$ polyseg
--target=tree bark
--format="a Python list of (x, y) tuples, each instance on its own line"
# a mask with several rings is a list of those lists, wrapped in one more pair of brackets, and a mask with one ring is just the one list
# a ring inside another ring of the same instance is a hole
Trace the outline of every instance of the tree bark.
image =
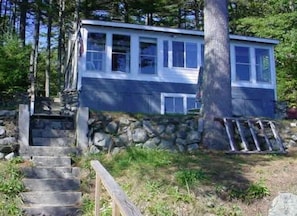
[(230, 57), (230, 46), (229, 42), (228, 19), (227, 0), (205, 0), (204, 13), (204, 22), (205, 56), (203, 84), (203, 95), (202, 99), (203, 103), (204, 130), (203, 137), (203, 144), (207, 147), (213, 149), (226, 149), (228, 145), (226, 133), (220, 122), (214, 120), (217, 117), (230, 117), (232, 114), (231, 91), (231, 80)]
[(59, 61), (58, 68), (58, 77), (59, 89), (60, 91), (63, 89), (62, 82), (62, 78), (64, 70), (64, 64), (65, 48), (65, 21), (64, 16), (65, 4), (65, 0), (59, 0), (59, 27), (58, 46), (58, 57)]
[(20, 38), (22, 41), (22, 45), (25, 46), (26, 36), (26, 23), (27, 19), (26, 19), (28, 4), (28, 0), (24, 0), (20, 2), (20, 24), (19, 28), (20, 34)]
[(51, 45), (52, 21), (52, 0), (49, 1), (48, 10), (48, 20), (47, 37), (47, 58), (46, 63), (45, 80), (45, 96), (48, 97), (50, 96), (50, 82), (51, 64)]

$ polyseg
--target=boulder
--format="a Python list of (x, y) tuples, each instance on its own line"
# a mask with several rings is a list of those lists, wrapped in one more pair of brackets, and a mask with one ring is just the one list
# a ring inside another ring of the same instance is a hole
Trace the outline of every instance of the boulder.
[(0, 146), (3, 145), (12, 144), (16, 144), (17, 142), (15, 137), (5, 137), (7, 138), (0, 139)]
[(6, 131), (4, 126), (0, 126), (0, 138), (4, 138), (6, 134)]
[(117, 133), (118, 129), (119, 126), (117, 122), (113, 121), (112, 121), (108, 123), (105, 129), (106, 132), (112, 134), (113, 134)]
[(134, 143), (144, 143), (147, 139), (147, 134), (145, 129), (140, 128), (136, 128), (133, 132), (132, 134), (132, 138)]
[(94, 134), (94, 138), (93, 143), (94, 145), (99, 147), (103, 147), (103, 149), (108, 149), (113, 143), (113, 141), (110, 135), (103, 133), (98, 132)]
[(289, 193), (280, 193), (273, 201), (268, 213), (268, 216), (293, 216), (297, 215), (297, 196), (293, 194)]
[(10, 160), (14, 158), (16, 156), (14, 152), (10, 152), (12, 153), (7, 154), (5, 157), (6, 160)]

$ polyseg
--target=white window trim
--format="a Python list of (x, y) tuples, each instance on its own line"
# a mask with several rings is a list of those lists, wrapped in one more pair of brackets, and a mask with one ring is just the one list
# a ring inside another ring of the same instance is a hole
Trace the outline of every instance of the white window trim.
[[(138, 39), (138, 48), (137, 52), (139, 53), (138, 56), (138, 75), (150, 76), (154, 76), (158, 75), (158, 69), (159, 71), (158, 62), (158, 50), (159, 48), (158, 43), (159, 43), (158, 39), (153, 37), (149, 37), (139, 36)], [(154, 56), (156, 58), (155, 61), (155, 69), (154, 73), (150, 74), (146, 74), (141, 72), (141, 67), (140, 62), (141, 56), (149, 56), (147, 55), (141, 55), (140, 44), (142, 42), (150, 42), (155, 44), (156, 46), (156, 55), (151, 55)]]
[[(232, 87), (243, 87), (258, 88), (271, 89), (275, 89), (276, 87), (275, 62), (273, 49), (272, 47), (264, 46), (259, 46), (248, 44), (235, 43), (231, 45), (230, 53), (231, 57), (231, 79)], [(250, 49), (250, 54), (251, 74), (251, 80), (249, 81), (240, 81), (236, 80), (236, 63), (235, 48), (236, 46), (247, 47)], [(265, 49), (269, 50), (270, 60), (271, 76), (271, 80), (268, 84), (268, 82), (260, 82), (256, 80), (256, 66), (255, 49)]]
[(165, 111), (165, 97), (182, 97), (183, 99), (183, 112), (184, 110), (183, 114), (187, 114), (188, 111), (187, 106), (187, 98), (196, 98), (196, 95), (194, 94), (175, 93), (161, 93), (161, 113), (162, 115), (166, 114)]

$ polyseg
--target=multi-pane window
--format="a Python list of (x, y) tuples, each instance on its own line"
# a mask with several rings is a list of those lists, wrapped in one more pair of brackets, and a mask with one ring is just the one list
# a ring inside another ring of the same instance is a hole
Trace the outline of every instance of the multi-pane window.
[(102, 71), (104, 70), (106, 53), (105, 49), (106, 41), (106, 35), (102, 33), (88, 33), (87, 45), (86, 62), (86, 69), (90, 71)]
[(238, 47), (235, 47), (236, 58), (235, 56), (236, 62), (236, 75), (235, 79), (238, 81), (250, 81), (251, 77), (250, 75), (251, 71), (250, 54), (249, 48), (247, 47), (243, 47), (237, 46)]
[[(168, 42), (167, 40), (163, 42), (163, 66), (168, 68), (169, 64), (169, 54), (172, 54), (172, 67), (191, 68), (197, 68), (198, 66), (198, 44), (193, 42), (172, 41), (170, 44), (170, 49), (169, 46), (169, 40)], [(203, 61), (202, 56), (201, 59)]]
[(157, 68), (157, 46), (156, 39), (150, 38), (140, 38), (139, 46), (140, 50), (140, 60), (139, 58), (140, 64), (140, 73), (145, 74), (156, 74)]
[(130, 71), (130, 36), (122, 35), (113, 35), (112, 40), (112, 71), (117, 71), (129, 73)]
[(196, 109), (200, 107), (199, 103), (196, 100), (195, 95), (185, 94), (166, 93), (162, 93), (161, 96), (162, 106), (162, 110), (160, 111), (164, 114), (186, 114), (189, 110)]
[(173, 67), (180, 67), (193, 68), (197, 68), (198, 63), (197, 62), (198, 57), (197, 56), (197, 45), (196, 43), (184, 42), (177, 41), (173, 41), (172, 44), (172, 51)]
[(257, 49), (259, 48), (255, 49), (256, 67), (256, 78), (257, 82), (270, 82), (271, 80), (271, 74), (270, 63), (270, 59), (269, 50), (267, 49)]
[(271, 82), (271, 61), (269, 49), (239, 46), (235, 46), (235, 81), (241, 81), (269, 83)]

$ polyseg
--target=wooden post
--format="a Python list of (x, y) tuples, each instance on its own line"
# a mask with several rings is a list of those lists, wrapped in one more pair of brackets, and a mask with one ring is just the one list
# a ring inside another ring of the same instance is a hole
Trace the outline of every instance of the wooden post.
[(270, 126), (273, 133), (274, 137), (276, 141), (279, 146), (280, 150), (283, 152), (285, 152), (285, 150), (281, 139), (279, 135), (276, 130), (275, 124), (271, 121), (269, 121)]
[(115, 202), (116, 201), (112, 201), (112, 216), (120, 216), (120, 212), (118, 207)]
[(95, 191), (95, 216), (99, 216), (100, 214), (100, 202), (102, 190), (102, 186), (100, 178), (100, 176), (97, 172), (96, 174), (96, 178)]
[[(99, 184), (101, 185), (102, 184), (110, 196), (112, 200), (113, 204), (113, 208), (114, 212), (113, 215), (118, 216), (120, 213), (124, 216), (140, 216), (142, 215), (138, 208), (131, 202), (123, 191), (106, 169), (103, 167), (99, 161), (91, 161), (91, 165), (95, 171), (96, 173), (96, 197), (96, 203), (98, 202), (98, 197), (100, 196), (99, 191)], [(96, 204), (95, 203), (96, 211), (96, 216), (99, 215), (100, 208), (98, 204)], [(100, 179), (100, 182), (97, 180)]]
[[(229, 140), (231, 151), (236, 151), (234, 137), (234, 133), (232, 130), (231, 132), (230, 123), (227, 118), (223, 118), (224, 123), (225, 127)], [(232, 125), (232, 121), (231, 119), (231, 123)]]
[(258, 120), (258, 123), (260, 127), (261, 131), (261, 133), (262, 133), (264, 137), (269, 151), (272, 151), (273, 150), (272, 145), (265, 131), (265, 128), (261, 120)]
[(247, 120), (248, 125), (252, 136), (256, 147), (257, 151), (261, 151), (259, 143), (255, 132), (253, 127), (253, 123), (249, 120)]
[(244, 146), (244, 150), (247, 151), (248, 151), (248, 143), (245, 137), (243, 132), (242, 127), (239, 120), (237, 119), (235, 120), (238, 130), (239, 134), (241, 138), (243, 146)]

